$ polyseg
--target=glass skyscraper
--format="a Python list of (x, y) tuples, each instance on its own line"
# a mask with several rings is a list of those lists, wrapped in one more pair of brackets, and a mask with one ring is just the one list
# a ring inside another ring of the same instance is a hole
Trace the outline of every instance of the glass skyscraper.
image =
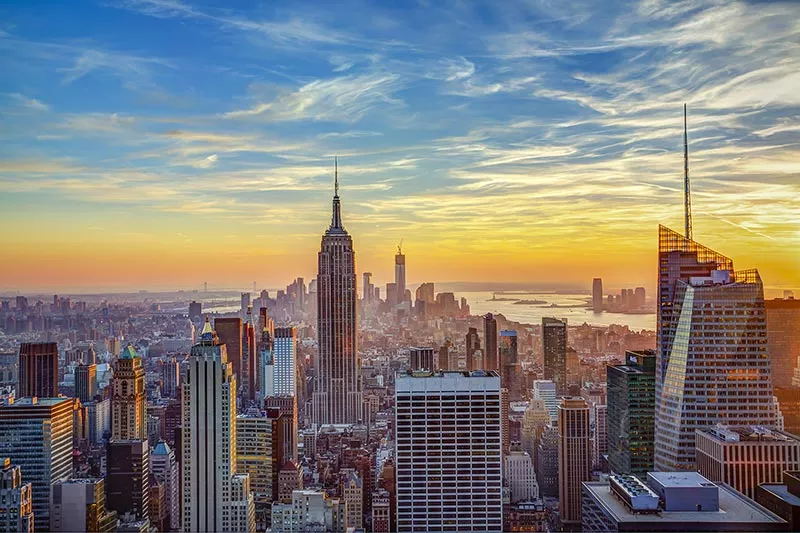
[(659, 226), (659, 277), (658, 348), (656, 370), (656, 394), (655, 469), (662, 471), (689, 470), (695, 467), (695, 430), (717, 424), (774, 426), (777, 419), (773, 401), (762, 281), (756, 270), (734, 272), (732, 260), (664, 226)]

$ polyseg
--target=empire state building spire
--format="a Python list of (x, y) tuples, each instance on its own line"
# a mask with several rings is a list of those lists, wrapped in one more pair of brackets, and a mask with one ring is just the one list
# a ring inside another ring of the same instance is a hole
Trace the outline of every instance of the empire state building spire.
[(344, 233), (345, 231), (342, 222), (340, 201), (338, 193), (339, 189), (338, 174), (338, 158), (335, 156), (335, 185), (332, 210), (332, 218), (330, 227), (327, 234), (340, 233)]

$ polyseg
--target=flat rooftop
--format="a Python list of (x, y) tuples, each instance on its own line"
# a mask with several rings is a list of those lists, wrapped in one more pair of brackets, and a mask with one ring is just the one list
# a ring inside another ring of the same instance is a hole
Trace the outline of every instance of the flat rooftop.
[(760, 485), (761, 488), (777, 496), (788, 503), (794, 506), (800, 506), (800, 496), (796, 495), (788, 490), (788, 486), (784, 484), (775, 484), (765, 483)]
[(760, 426), (716, 426), (708, 428), (698, 429), (699, 433), (710, 436), (716, 440), (730, 443), (741, 442), (779, 442), (796, 443), (800, 441), (796, 436), (789, 433)]
[(648, 475), (654, 478), (666, 488), (689, 488), (714, 486), (716, 485), (697, 472), (691, 471), (683, 472), (648, 472)]
[(752, 525), (752, 531), (759, 530), (759, 525), (774, 524), (769, 530), (785, 528), (785, 521), (727, 486), (719, 486), (719, 511), (661, 511), (657, 514), (635, 514), (619, 499), (612, 494), (609, 484), (602, 482), (584, 482), (583, 487), (615, 522), (629, 525), (625, 530), (632, 531), (638, 530), (634, 523), (649, 531), (657, 531), (660, 523), (686, 523), (685, 531), (704, 529), (712, 529), (711, 524), (729, 523)]

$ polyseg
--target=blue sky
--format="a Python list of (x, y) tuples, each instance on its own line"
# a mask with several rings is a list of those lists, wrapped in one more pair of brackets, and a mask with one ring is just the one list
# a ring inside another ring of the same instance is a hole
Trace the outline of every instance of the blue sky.
[[(328, 222), (333, 154), (339, 155), (345, 223), (356, 239), (360, 268), (389, 278), (394, 244), (404, 237), (411, 280), (586, 280), (599, 274), (619, 285), (653, 283), (656, 224), (681, 228), (682, 103), (689, 102), (695, 238), (732, 256), (741, 267), (759, 266), (768, 287), (800, 288), (800, 152), (800, 7), (797, 3), (696, 1), (580, 2), (529, 0), (522, 2), (212, 2), (189, 0), (125, 0), (102, 2), (5, 2), (0, 9), (0, 223), (20, 229), (0, 237), (13, 267), (0, 276), (0, 287), (164, 285), (196, 285), (207, 279), (230, 285), (255, 279), (266, 284), (313, 273), (320, 236)], [(225, 256), (207, 259), (209, 241)]]

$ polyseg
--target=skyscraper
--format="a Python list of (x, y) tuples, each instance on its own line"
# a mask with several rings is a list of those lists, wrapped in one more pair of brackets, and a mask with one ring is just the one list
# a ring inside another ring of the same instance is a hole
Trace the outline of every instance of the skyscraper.
[(338, 167), (335, 176), (335, 190), (331, 225), (323, 235), (318, 260), (317, 293), (318, 309), (318, 354), (316, 364), (316, 381), (313, 396), (312, 421), (318, 425), (356, 423), (361, 419), (361, 388), (360, 361), (357, 349), (356, 290), (355, 257), (352, 240), (342, 224), (340, 201), (338, 193)]
[(276, 481), (273, 477), (274, 468), (272, 438), (272, 419), (268, 417), (265, 412), (257, 408), (249, 408), (246, 413), (237, 415), (236, 423), (237, 439), (236, 471), (250, 475), (250, 485), (253, 495), (257, 528), (261, 531), (266, 529), (269, 519), (270, 508), (273, 500), (273, 488)]
[(603, 305), (604, 301), (602, 279), (600, 278), (593, 278), (592, 297), (592, 304), (593, 312), (598, 313), (603, 312)]
[(409, 366), (412, 371), (420, 371), (424, 370), (431, 371), (438, 369), (439, 365), (435, 362), (434, 349), (430, 347), (413, 347), (409, 349)]
[(85, 403), (90, 401), (95, 397), (97, 381), (96, 372), (96, 364), (80, 364), (75, 369), (75, 396)]
[(516, 330), (501, 330), (499, 340), (499, 348), (498, 346), (501, 375), (504, 388), (508, 389), (509, 397), (509, 401), (518, 401), (522, 399), (521, 382), (521, 374), (518, 359), (518, 339)]
[(775, 387), (792, 387), (792, 380), (800, 353), (800, 299), (788, 298), (767, 300), (765, 303), (767, 323), (767, 331), (772, 380)]
[(624, 365), (607, 365), (607, 408), (608, 458), (611, 471), (618, 474), (631, 474), (643, 476), (653, 468), (655, 421), (655, 376), (656, 358), (654, 350), (637, 352), (626, 351)]
[(146, 412), (145, 372), (140, 355), (129, 345), (123, 351), (116, 363), (114, 375), (112, 405), (112, 439), (123, 440), (140, 440), (147, 439)]
[(118, 440), (112, 439), (107, 446), (107, 475), (105, 479), (106, 503), (109, 509), (116, 511), (120, 516), (130, 514), (134, 516), (137, 521), (148, 520), (150, 507), (148, 478), (150, 470), (149, 463), (150, 458), (148, 440)]
[(242, 342), (244, 338), (245, 332), (244, 323), (242, 318), (214, 318), (214, 330), (219, 338), (219, 343), (226, 346), (227, 359), (232, 365), (233, 371), (236, 378), (237, 387), (241, 387), (242, 372), (243, 350)]
[(19, 354), (19, 385), (17, 389), (17, 397), (31, 397), (35, 396), (45, 398), (58, 396), (58, 348), (56, 343), (21, 343)]
[(32, 497), (32, 486), (30, 482), (23, 482), (20, 467), (12, 463), (8, 457), (2, 457), (0, 461), (0, 506), (0, 532), (7, 533), (34, 533), (34, 523)]
[(152, 473), (159, 482), (164, 484), (166, 496), (166, 503), (167, 521), (172, 531), (179, 531), (181, 526), (180, 515), (182, 504), (180, 500), (180, 468), (174, 453), (170, 447), (166, 442), (160, 441), (154, 448), (151, 453), (150, 460), (150, 465)]
[(581, 498), (582, 482), (591, 480), (590, 461), (590, 443), (589, 408), (585, 400), (578, 397), (564, 397), (559, 408), (558, 433), (559, 437), (558, 469), (559, 473), (559, 506), (561, 522), (568, 528), (579, 526), (581, 519)]
[(512, 446), (510, 452), (504, 456), (504, 466), (505, 476), (508, 482), (510, 493), (510, 499), (511, 503), (515, 503), (523, 501), (532, 501), (539, 498), (539, 488), (536, 480), (535, 473), (531, 456), (526, 452)]
[[(466, 336), (466, 354), (467, 370), (470, 371), (482, 369), (483, 364), (480, 340), (480, 338), (475, 327), (469, 327)], [(481, 356), (480, 360), (476, 359), (479, 355)]]
[(183, 532), (255, 530), (255, 522), (253, 496), (249, 492), (249, 475), (236, 473), (237, 447), (236, 416), (236, 380), (231, 363), (227, 359), (226, 346), (221, 344), (207, 321), (200, 336), (200, 342), (192, 347), (189, 362), (189, 370), (186, 382), (182, 385), (183, 421), (182, 454)]
[(500, 394), (500, 377), (494, 372), (477, 371), (469, 374), (462, 372), (414, 373), (399, 375), (396, 380), (396, 467), (397, 489), (396, 502), (398, 531), (490, 531), (502, 531), (501, 399)]
[(51, 487), (55, 482), (69, 479), (72, 475), (73, 398), (37, 398), (20, 398), (9, 405), (0, 406), (0, 457), (7, 457), (21, 469), (24, 482), (30, 482), (32, 486), (33, 509), (36, 531), (48, 531), (50, 527), (50, 501)]
[(733, 426), (761, 425), (774, 428), (777, 420), (773, 399), (762, 282), (756, 270), (734, 272), (732, 260), (663, 226), (659, 226), (659, 262), (658, 355), (656, 374), (655, 469), (663, 471), (694, 469), (695, 459), (695, 429), (722, 423)]
[(398, 247), (397, 253), (395, 256), (395, 289), (398, 303), (402, 303), (405, 299), (406, 287), (406, 273), (405, 256), (402, 252), (402, 240), (401, 243)]
[(273, 354), (274, 361), (273, 378), (273, 382), (270, 390), (269, 383), (265, 396), (294, 396), (296, 393), (296, 343), (297, 343), (295, 327), (280, 327), (274, 329)]
[(484, 355), (483, 370), (490, 371), (500, 371), (500, 365), (498, 359), (497, 322), (492, 313), (488, 313), (483, 317), (484, 329)]
[(239, 384), (242, 400), (245, 402), (252, 402), (256, 401), (257, 363), (256, 330), (252, 311), (252, 307), (248, 307), (246, 313), (246, 318), (242, 328), (242, 350), (241, 375), (237, 375), (237, 383)]
[(52, 490), (50, 531), (69, 533), (82, 531), (89, 532), (107, 532), (116, 531), (118, 513), (106, 509), (105, 481), (100, 478), (89, 478), (60, 481), (54, 484)]
[(567, 326), (566, 322), (553, 318), (544, 317), (542, 320), (542, 338), (543, 354), (544, 376), (545, 380), (551, 380), (555, 383), (557, 395), (560, 396), (567, 394)]

